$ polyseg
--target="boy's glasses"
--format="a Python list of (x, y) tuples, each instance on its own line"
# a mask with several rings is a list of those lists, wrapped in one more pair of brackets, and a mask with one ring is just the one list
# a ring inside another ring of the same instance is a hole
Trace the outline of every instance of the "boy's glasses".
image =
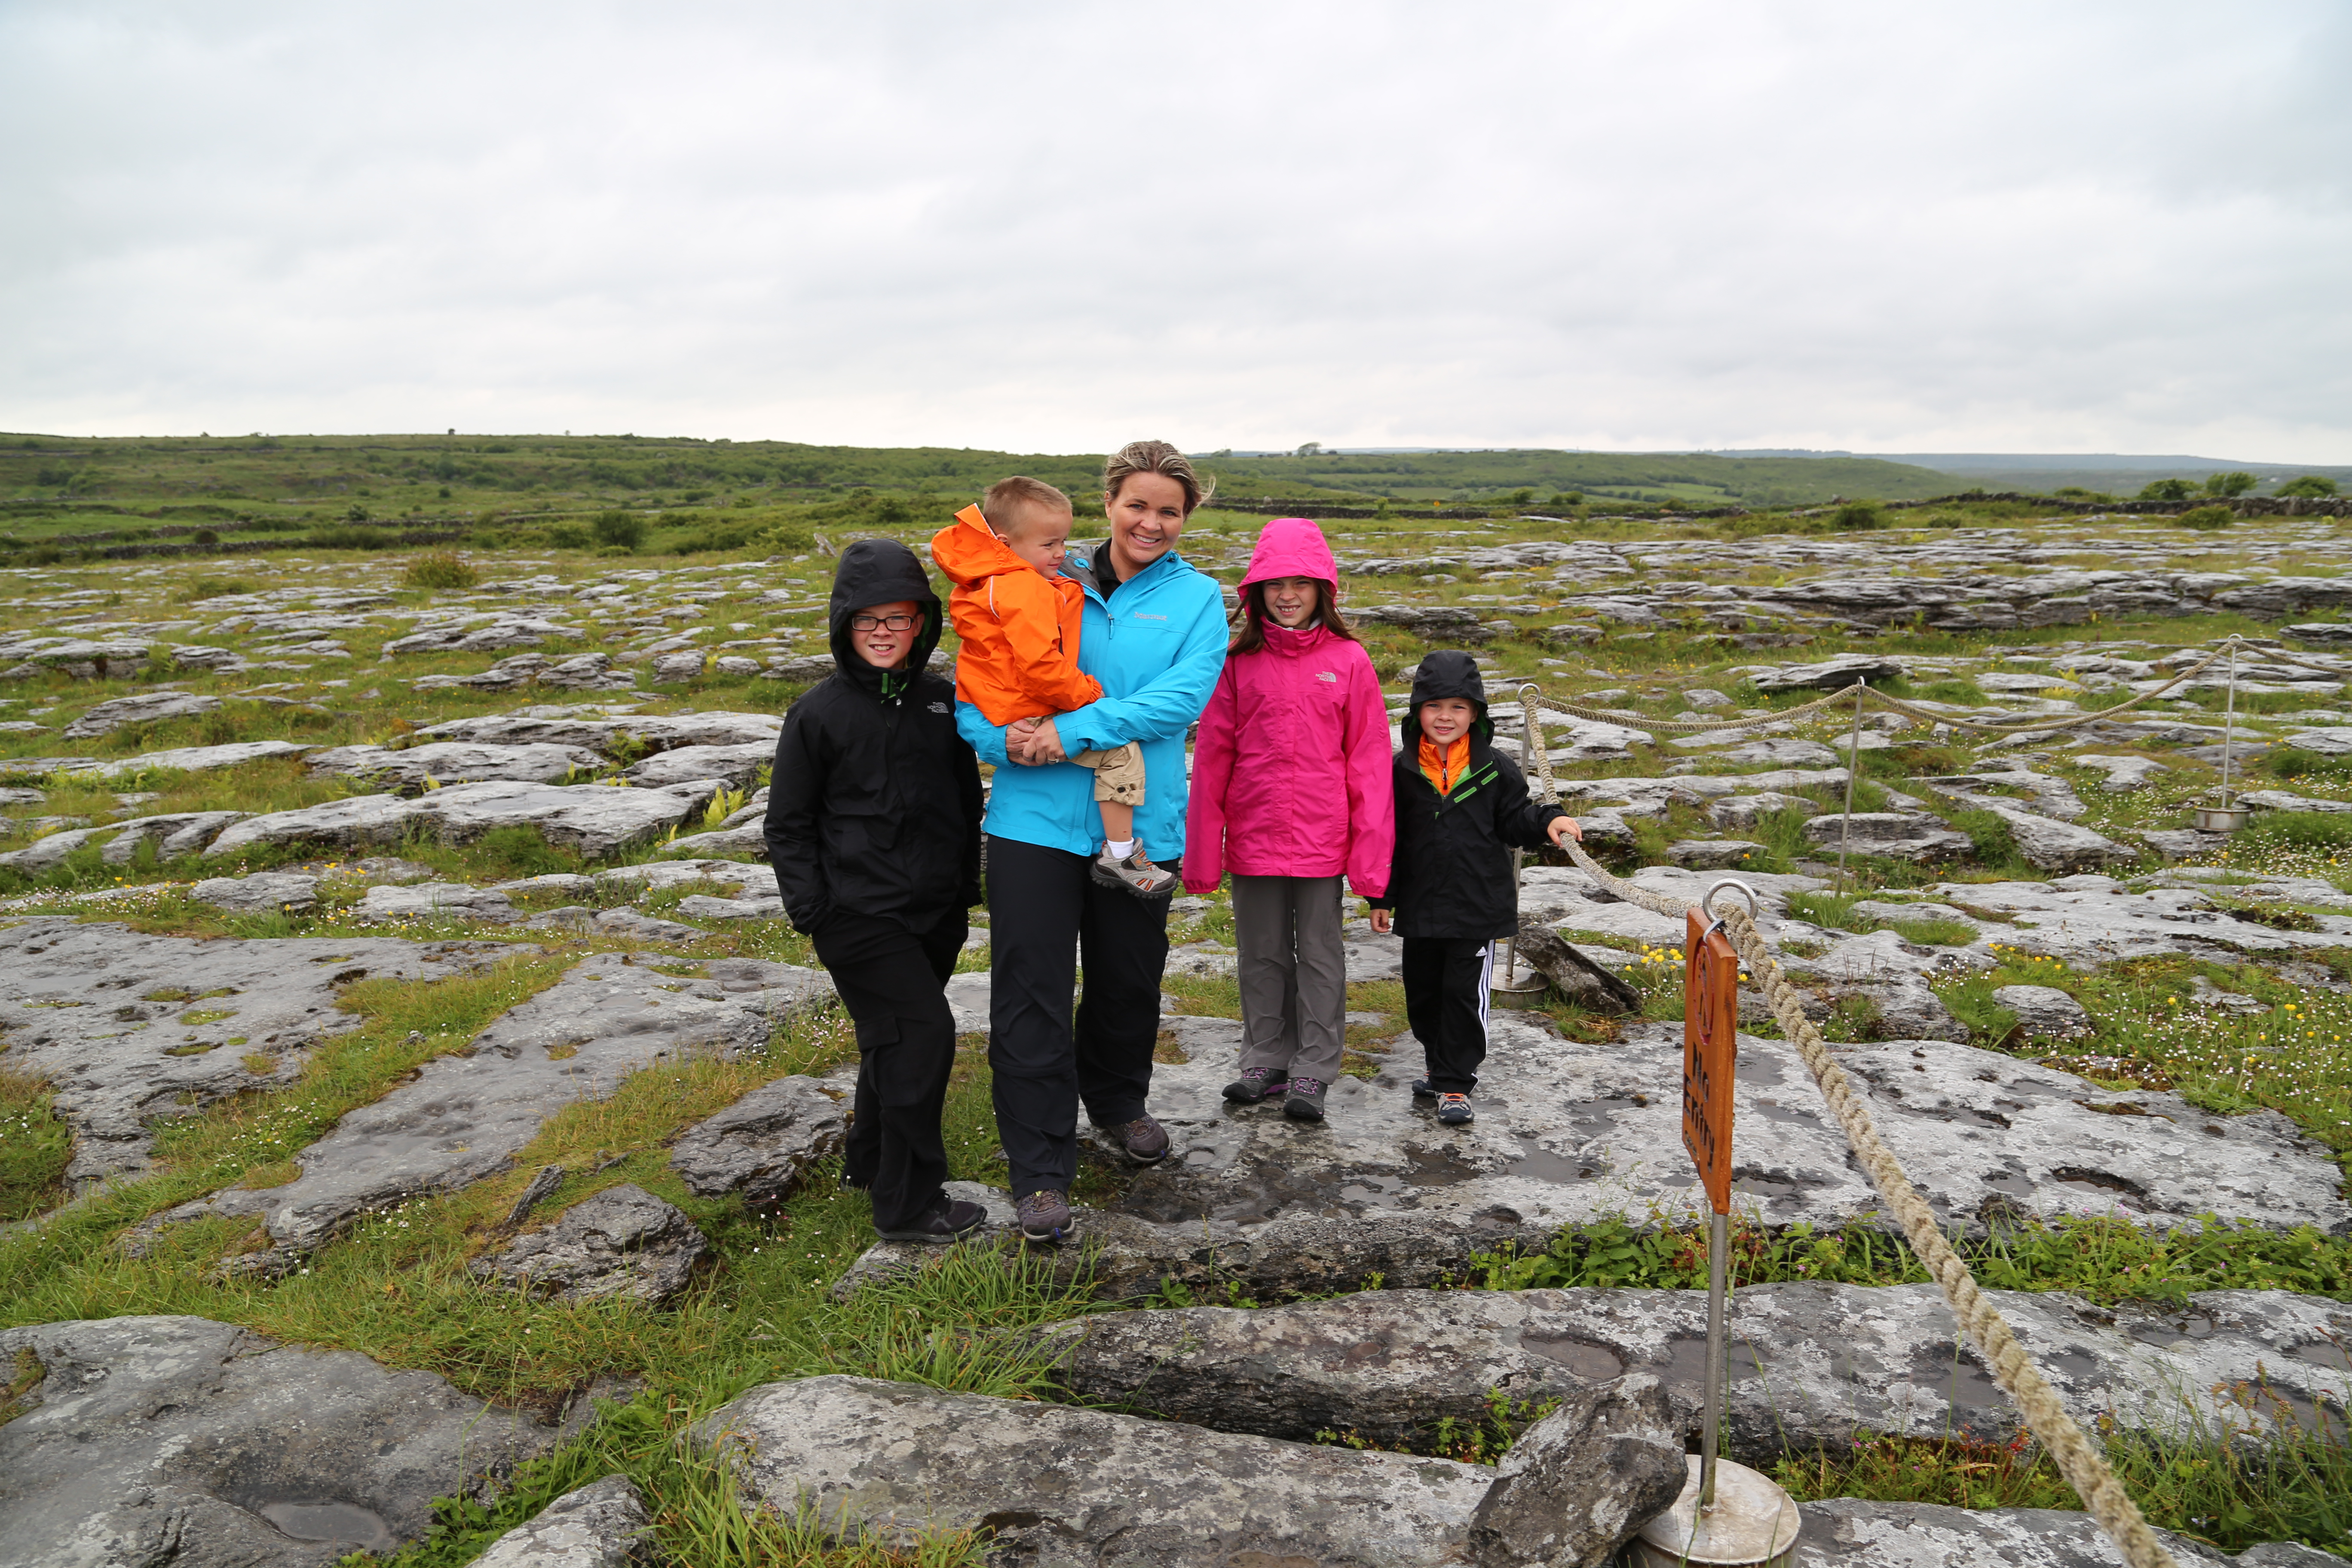
[(911, 630), (920, 624), (922, 618), (919, 615), (896, 614), (879, 616), (868, 614), (856, 614), (852, 616), (850, 621), (851, 628), (863, 633), (883, 628), (897, 632)]

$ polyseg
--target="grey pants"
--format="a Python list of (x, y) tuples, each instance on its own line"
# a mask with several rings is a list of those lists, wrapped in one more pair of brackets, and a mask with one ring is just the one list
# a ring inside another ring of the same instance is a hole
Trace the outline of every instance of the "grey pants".
[(1231, 881), (1238, 953), (1237, 973), (1244, 1032), (1241, 1068), (1286, 1068), (1291, 1075), (1331, 1082), (1340, 1072), (1344, 1043), (1346, 1000), (1340, 877), (1309, 878), (1234, 875)]

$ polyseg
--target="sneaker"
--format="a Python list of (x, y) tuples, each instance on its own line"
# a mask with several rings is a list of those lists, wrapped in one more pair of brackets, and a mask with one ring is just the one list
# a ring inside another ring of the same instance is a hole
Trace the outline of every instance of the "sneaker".
[(1244, 1068), (1235, 1081), (1226, 1086), (1223, 1092), (1224, 1100), (1238, 1104), (1255, 1104), (1286, 1092), (1289, 1087), (1288, 1069), (1276, 1068)]
[(911, 1226), (896, 1229), (877, 1229), (877, 1235), (887, 1241), (940, 1243), (951, 1242), (979, 1228), (986, 1220), (986, 1210), (980, 1205), (964, 1201), (944, 1200)]
[(1438, 1119), (1443, 1124), (1456, 1125), (1470, 1123), (1475, 1119), (1470, 1097), (1465, 1093), (1446, 1092), (1438, 1095)]
[(1161, 1159), (1169, 1152), (1171, 1142), (1169, 1134), (1156, 1120), (1148, 1113), (1114, 1129), (1126, 1155), (1140, 1163), (1152, 1163)]
[(1412, 1095), (1416, 1099), (1435, 1099), (1439, 1094), (1428, 1078), (1423, 1077), (1412, 1080), (1410, 1087)]
[(1324, 1121), (1324, 1100), (1328, 1086), (1323, 1081), (1306, 1077), (1294, 1077), (1289, 1083), (1283, 1107), (1286, 1116), (1297, 1121)]
[(1016, 1207), (1021, 1235), (1028, 1241), (1056, 1243), (1067, 1237), (1073, 1228), (1072, 1215), (1065, 1193), (1051, 1189), (1039, 1189), (1019, 1198)]
[(1092, 880), (1104, 885), (1121, 889), (1139, 898), (1150, 899), (1172, 894), (1179, 879), (1175, 874), (1152, 863), (1139, 847), (1123, 859), (1110, 858), (1107, 849), (1097, 854), (1091, 865)]

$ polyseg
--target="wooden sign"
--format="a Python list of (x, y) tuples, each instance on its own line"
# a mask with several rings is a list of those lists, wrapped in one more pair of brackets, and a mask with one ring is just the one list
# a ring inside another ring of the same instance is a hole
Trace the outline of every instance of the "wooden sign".
[(1733, 1130), (1733, 1081), (1736, 1069), (1738, 958), (1727, 935), (1696, 907), (1687, 915), (1685, 984), (1685, 1043), (1683, 1140), (1696, 1165), (1713, 1213), (1729, 1213)]

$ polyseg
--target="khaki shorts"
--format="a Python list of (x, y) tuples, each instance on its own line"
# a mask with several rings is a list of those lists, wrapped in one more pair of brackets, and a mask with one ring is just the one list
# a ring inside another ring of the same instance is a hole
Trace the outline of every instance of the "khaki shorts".
[(1069, 758), (1073, 763), (1094, 771), (1096, 774), (1093, 797), (1097, 802), (1113, 802), (1131, 806), (1141, 806), (1145, 797), (1146, 772), (1139, 743), (1129, 742), (1111, 750), (1087, 750)]

